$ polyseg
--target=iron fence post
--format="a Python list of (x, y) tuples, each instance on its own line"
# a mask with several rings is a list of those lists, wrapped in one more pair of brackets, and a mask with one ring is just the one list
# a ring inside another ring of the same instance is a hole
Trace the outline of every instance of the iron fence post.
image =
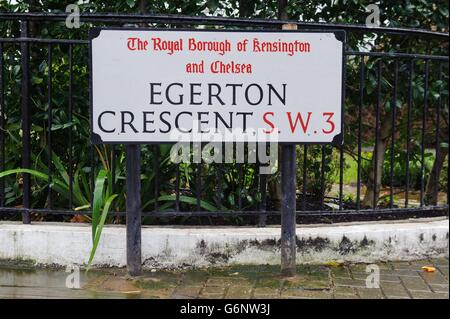
[(282, 145), (281, 181), (282, 185), (281, 225), (281, 273), (285, 276), (294, 276), (296, 272), (296, 144)]
[[(294, 276), (296, 272), (296, 144), (284, 144), (281, 148), (281, 186), (282, 192), (281, 215), (281, 273), (285, 276)], [(283, 30), (296, 30), (298, 26), (291, 24), (285, 24), (281, 26)]]
[[(3, 44), (4, 43), (0, 42), (0, 172), (5, 171), (6, 158), (6, 154), (5, 156), (6, 150), (5, 135), (6, 127), (6, 109), (4, 95), (4, 73), (3, 48)], [(0, 177), (0, 207), (5, 206), (5, 179)]]
[(131, 276), (140, 276), (142, 268), (141, 251), (141, 185), (140, 181), (141, 165), (141, 155), (140, 146), (136, 144), (131, 144), (126, 146), (126, 226), (127, 248), (127, 270)]
[[(22, 132), (22, 168), (26, 168), (29, 169), (31, 165), (30, 134), (30, 110), (29, 97), (30, 90), (29, 83), (30, 85), (29, 74), (29, 43), (25, 41), (21, 41), (20, 45), (21, 55), (21, 67), (22, 71), (21, 86), (21, 114), (22, 120), (21, 124)], [(23, 205), (25, 209), (30, 209), (31, 193), (30, 174), (22, 174), (23, 185)], [(20, 30), (21, 38), (28, 38), (28, 21), (23, 19), (20, 23)], [(22, 220), (24, 224), (30, 224), (31, 220), (29, 211), (27, 210), (22, 213)]]

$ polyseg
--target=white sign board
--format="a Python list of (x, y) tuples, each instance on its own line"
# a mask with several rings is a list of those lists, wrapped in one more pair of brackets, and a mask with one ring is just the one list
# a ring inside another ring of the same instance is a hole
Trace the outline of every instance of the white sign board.
[(342, 117), (343, 55), (345, 36), (344, 31), (328, 32), (270, 31), (215, 31), (128, 29), (94, 29), (90, 31), (91, 51), (91, 119), (93, 143), (131, 143), (193, 141), (242, 142), (249, 141), (262, 142), (271, 141), (301, 143), (341, 143)]

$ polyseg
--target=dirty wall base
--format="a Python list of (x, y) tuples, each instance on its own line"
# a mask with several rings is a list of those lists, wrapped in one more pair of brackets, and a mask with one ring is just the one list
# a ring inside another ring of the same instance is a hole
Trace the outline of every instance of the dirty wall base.
[[(431, 218), (404, 221), (386, 222), (351, 223), (332, 225), (298, 225), (297, 230), (297, 264), (319, 264), (335, 262), (369, 263), (383, 261), (399, 261), (421, 259), (431, 257), (448, 257), (448, 241), (449, 223), (447, 218)], [(275, 226), (263, 228), (249, 227), (178, 227), (144, 226), (142, 230), (142, 255), (144, 268), (175, 268), (217, 266), (232, 264), (280, 264), (280, 228)], [(47, 223), (35, 223), (28, 225), (10, 222), (0, 222), (0, 260), (13, 263), (20, 261), (30, 265), (53, 266), (86, 265), (91, 247), (91, 227), (87, 224)], [(102, 237), (93, 263), (94, 267), (123, 267), (126, 263), (126, 234), (124, 226), (106, 226), (103, 231)]]

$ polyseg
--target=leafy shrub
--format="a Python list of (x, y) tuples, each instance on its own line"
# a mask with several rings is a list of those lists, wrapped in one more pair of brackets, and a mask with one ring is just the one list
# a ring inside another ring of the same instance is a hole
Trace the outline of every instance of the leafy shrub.
[[(396, 149), (398, 150), (394, 150), (393, 181), (394, 182), (392, 186), (397, 187), (406, 187), (406, 178), (407, 154), (406, 150)], [(409, 175), (410, 187), (412, 189), (420, 189), (421, 183), (421, 161), (420, 150), (410, 151), (409, 170)], [(391, 152), (388, 148), (384, 158), (382, 174), (382, 181), (381, 179), (382, 186), (390, 186), (391, 179), (390, 178), (390, 164)], [(435, 156), (430, 152), (425, 152), (424, 157), (424, 180), (426, 181), (432, 168)], [(368, 181), (368, 171), (369, 173), (372, 164), (371, 160), (368, 161), (362, 161), (362, 181)], [(372, 154), (368, 152), (367, 156), (371, 159), (372, 158)]]
[[(321, 182), (322, 172), (322, 146), (307, 146), (306, 177), (307, 177), (306, 184), (306, 193), (311, 194), (318, 199), (322, 197), (322, 186)], [(323, 175), (324, 179), (323, 190), (325, 194), (330, 191), (335, 179), (336, 175), (339, 170), (339, 155), (335, 148), (328, 146), (324, 147), (325, 163)], [(304, 146), (297, 146), (297, 188), (302, 193), (304, 180), (303, 181), (304, 167), (304, 153), (305, 149)]]

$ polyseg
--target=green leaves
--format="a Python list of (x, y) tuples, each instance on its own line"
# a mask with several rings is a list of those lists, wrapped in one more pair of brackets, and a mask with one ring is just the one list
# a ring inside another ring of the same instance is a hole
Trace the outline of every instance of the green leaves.
[[(46, 174), (36, 170), (30, 169), (21, 168), (17, 168), (15, 169), (8, 170), (1, 172), (0, 173), (0, 178), (10, 175), (23, 173), (27, 173), (41, 180), (48, 181), (50, 177)], [(69, 190), (68, 185), (59, 179), (53, 177), (52, 182), (52, 189), (59, 193), (68, 199), (69, 197)]]
[(93, 201), (92, 214), (92, 238), (94, 241), (98, 223), (99, 225), (100, 215), (100, 210), (103, 204), (104, 184), (105, 184), (106, 176), (107, 174), (105, 170), (100, 170), (96, 179), (95, 184)]
[(107, 197), (105, 197), (105, 193), (108, 194), (108, 191), (105, 191), (105, 183), (107, 176), (107, 171), (102, 169), (98, 174), (95, 183), (93, 204), (92, 215), (92, 237), (93, 243), (86, 272), (90, 269), (93, 260), (99, 243), (104, 225), (109, 211), (112, 203), (118, 195), (114, 194)]
[[(182, 195), (178, 197), (180, 202), (189, 204), (194, 206), (197, 205), (197, 200), (195, 197), (191, 197)], [(200, 200), (200, 207), (206, 210), (211, 212), (219, 210), (215, 207), (215, 206), (206, 201), (202, 200)], [(157, 198), (158, 203), (159, 202), (166, 202), (164, 201), (175, 202), (176, 200), (176, 195), (162, 195)], [(144, 209), (148, 206), (152, 204), (154, 204), (155, 200), (153, 199), (148, 201), (141, 207)]]
[(134, 0), (126, 0), (126, 4), (131, 8), (133, 8), (135, 5), (136, 1)]

